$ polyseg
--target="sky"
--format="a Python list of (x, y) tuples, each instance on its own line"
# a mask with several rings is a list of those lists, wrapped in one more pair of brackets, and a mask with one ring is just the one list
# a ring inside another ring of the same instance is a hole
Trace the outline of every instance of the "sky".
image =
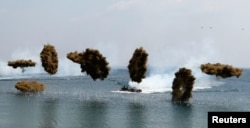
[(196, 66), (200, 64), (209, 62), (214, 63), (218, 62), (232, 65), (238, 67), (250, 68), (250, 60), (248, 56), (250, 53), (250, 7), (250, 0), (44, 0), (40, 1), (32, 0), (0, 0), (0, 61), (8, 61), (15, 58), (22, 53), (28, 53), (21, 59), (29, 59), (30, 56), (38, 56), (44, 45), (48, 43), (55, 46), (60, 58), (66, 58), (66, 54), (70, 52), (77, 51), (81, 52), (87, 48), (91, 48), (98, 49), (106, 57), (111, 66), (127, 66), (128, 62), (136, 48), (142, 47), (149, 53), (148, 65), (153, 66), (163, 66), (167, 67), (176, 66), (183, 66), (187, 65)]

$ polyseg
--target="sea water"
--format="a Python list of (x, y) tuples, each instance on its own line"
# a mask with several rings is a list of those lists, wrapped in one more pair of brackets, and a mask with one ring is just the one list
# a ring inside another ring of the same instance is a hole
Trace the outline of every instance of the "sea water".
[[(147, 82), (138, 86), (144, 91), (141, 93), (119, 93), (120, 87), (131, 85), (127, 69), (113, 69), (107, 79), (103, 81), (98, 80), (94, 81), (88, 75), (62, 75), (50, 76), (46, 74), (26, 73), (17, 76), (9, 75), (4, 75), (0, 76), (0, 128), (153, 128), (198, 128), (207, 127), (207, 113), (210, 111), (250, 111), (250, 69), (244, 69), (243, 75), (239, 78), (231, 78), (225, 79), (217, 78), (204, 74), (200, 76), (196, 77), (196, 81), (193, 95), (188, 104), (175, 104), (171, 102), (171, 82), (174, 78), (174, 74), (164, 74), (160, 76), (148, 76), (150, 79), (150, 84)], [(14, 84), (21, 80), (35, 80), (46, 84), (46, 90), (41, 93), (22, 93), (15, 89)], [(168, 79), (167, 82), (161, 81), (163, 79)], [(169, 85), (164, 86), (165, 83)]]

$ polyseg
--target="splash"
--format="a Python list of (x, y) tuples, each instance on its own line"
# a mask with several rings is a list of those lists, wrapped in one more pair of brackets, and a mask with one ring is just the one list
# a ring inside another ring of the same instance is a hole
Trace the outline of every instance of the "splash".
[[(143, 79), (141, 83), (138, 84), (138, 83), (130, 81), (128, 83), (131, 88), (137, 88), (142, 90), (142, 93), (156, 93), (171, 92), (172, 90), (172, 83), (174, 79), (175, 75), (174, 75), (177, 70), (178, 72), (178, 68), (172, 68), (167, 71), (163, 73), (157, 73), (155, 72), (144, 79)], [(213, 77), (202, 74), (202, 73), (199, 68), (192, 68), (192, 72), (196, 79), (196, 82), (195, 80), (193, 91), (197, 91), (205, 89), (208, 89), (214, 86), (218, 86), (224, 84), (222, 81), (219, 81)]]
[(164, 51), (164, 54), (160, 53), (156, 55), (150, 56), (153, 58), (149, 58), (149, 65), (153, 68), (155, 64), (161, 68), (154, 68), (149, 69), (148, 75), (144, 78), (140, 84), (133, 82), (128, 83), (130, 87), (138, 88), (142, 90), (142, 93), (151, 93), (168, 92), (172, 92), (172, 83), (174, 79), (175, 73), (181, 67), (185, 67), (192, 70), (192, 74), (196, 79), (194, 85), (193, 91), (210, 88), (214, 86), (222, 85), (224, 83), (216, 80), (216, 79), (201, 72), (200, 65), (206, 62), (212, 62), (220, 60), (222, 61), (222, 58), (220, 58), (220, 55), (216, 46), (216, 42), (212, 39), (207, 38), (199, 41), (200, 42), (183, 42), (182, 45), (176, 47), (172, 46), (172, 50), (168, 51)]
[[(177, 70), (178, 72), (179, 67), (171, 67), (172, 68), (166, 67), (162, 67), (158, 68), (153, 68), (149, 69), (149, 75), (139, 84), (130, 81), (129, 84), (130, 87), (136, 88), (137, 85), (138, 87), (138, 88), (142, 90), (142, 93), (154, 93), (171, 92), (172, 90), (172, 83), (174, 79), (175, 73)], [(203, 90), (204, 89), (208, 89), (214, 86), (218, 86), (223, 84), (223, 82), (218, 80), (213, 77), (203, 74), (200, 69), (200, 64), (201, 64), (209, 60), (210, 56), (210, 54), (208, 54), (206, 58), (206, 55), (199, 57), (190, 57), (188, 61), (184, 64), (183, 63), (180, 67), (184, 67), (188, 68), (192, 70), (192, 74), (194, 75), (196, 79), (194, 85), (193, 91)]]
[(131, 88), (135, 88), (143, 90), (142, 91), (142, 93), (149, 93), (166, 92), (171, 91), (171, 80), (173, 79), (171, 75), (167, 74), (156, 74), (151, 76), (150, 76), (145, 79), (143, 79), (141, 83), (139, 83), (131, 81), (130, 80), (129, 85)]

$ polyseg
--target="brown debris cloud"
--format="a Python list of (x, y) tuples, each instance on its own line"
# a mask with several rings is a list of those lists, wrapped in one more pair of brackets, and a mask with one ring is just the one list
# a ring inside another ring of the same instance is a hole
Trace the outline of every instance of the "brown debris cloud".
[(108, 65), (109, 64), (106, 60), (106, 57), (103, 57), (101, 53), (98, 50), (92, 49), (87, 48), (86, 51), (78, 55), (81, 55), (81, 71), (84, 72), (86, 71), (87, 74), (91, 76), (93, 80), (99, 79), (103, 80), (108, 76), (110, 68)]
[(132, 58), (130, 59), (128, 67), (131, 80), (139, 83), (141, 82), (144, 77), (145, 79), (147, 68), (147, 64), (146, 66), (148, 54), (142, 47), (139, 48), (137, 48), (134, 52)]
[(175, 102), (183, 103), (188, 102), (189, 98), (193, 97), (192, 96), (192, 93), (193, 85), (195, 81), (195, 77), (192, 75), (192, 71), (189, 69), (184, 68), (180, 68), (178, 72), (175, 73), (175, 77), (173, 81), (172, 88), (172, 101)]
[(10, 66), (14, 68), (20, 67), (21, 68), (29, 67), (33, 67), (37, 64), (31, 60), (27, 60), (21, 59), (20, 60), (12, 61), (8, 61), (8, 66)]
[(214, 64), (206, 63), (208, 64), (202, 64), (200, 67), (201, 71), (209, 75), (216, 75), (214, 76), (219, 77), (226, 78), (234, 76), (238, 77), (242, 74), (243, 70), (238, 68), (236, 68), (230, 65), (222, 64), (218, 63)]
[(52, 75), (56, 73), (57, 72), (58, 64), (58, 60), (57, 53), (54, 47), (54, 46), (47, 44), (48, 45), (44, 45), (44, 47), (40, 54), (41, 61), (45, 71)]
[(75, 52), (71, 52), (67, 54), (67, 58), (72, 61), (76, 63), (81, 64), (81, 62), (83, 54), (82, 53), (78, 53), (76, 50)]
[(106, 57), (103, 57), (103, 56), (98, 50), (92, 49), (87, 48), (84, 52), (80, 53), (76, 52), (71, 52), (67, 54), (67, 58), (72, 61), (76, 63), (80, 64), (81, 70), (83, 72), (87, 71), (86, 72), (87, 74), (91, 76), (93, 80), (99, 79), (103, 80), (108, 76), (110, 68), (108, 65), (109, 64), (106, 60)]
[(23, 92), (40, 92), (45, 90), (46, 88), (47, 87), (43, 84), (39, 82), (35, 81), (20, 81), (16, 83), (15, 88)]

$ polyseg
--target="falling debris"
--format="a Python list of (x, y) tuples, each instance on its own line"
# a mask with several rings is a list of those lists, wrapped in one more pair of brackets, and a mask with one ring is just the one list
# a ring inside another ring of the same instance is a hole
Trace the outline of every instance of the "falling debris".
[(200, 68), (202, 72), (203, 72), (209, 75), (215, 75), (217, 77), (227, 78), (229, 77), (236, 76), (237, 78), (242, 74), (243, 70), (238, 68), (234, 68), (233, 66), (229, 65), (222, 64), (218, 63), (214, 64), (206, 63), (208, 64), (202, 64)]
[(142, 47), (140, 47), (135, 50), (133, 55), (129, 62), (128, 68), (129, 70), (130, 77), (132, 81), (140, 83), (141, 82), (144, 77), (145, 79), (147, 68), (147, 66), (146, 66), (148, 54)]
[(91, 76), (93, 80), (99, 79), (103, 80), (108, 76), (110, 68), (108, 65), (109, 64), (106, 60), (106, 57), (103, 57), (101, 53), (98, 50), (92, 49), (87, 48), (86, 51), (81, 54), (78, 55), (82, 56), (79, 58), (83, 59), (81, 61), (81, 71), (84, 72), (86, 71), (87, 74)]
[(81, 60), (82, 60), (83, 53), (78, 53), (76, 50), (75, 52), (71, 52), (67, 54), (67, 58), (76, 63), (81, 64)]
[(21, 59), (21, 60), (12, 61), (8, 61), (8, 66), (10, 66), (14, 68), (16, 68), (20, 67), (22, 70), (22, 72), (26, 71), (23, 69), (26, 67), (33, 67), (37, 64), (31, 60), (25, 60)]
[(23, 92), (41, 92), (45, 90), (46, 86), (43, 84), (39, 82), (35, 81), (20, 81), (16, 83), (15, 88)]
[(12, 66), (14, 68), (20, 67), (21, 68), (28, 67), (32, 67), (36, 65), (36, 63), (31, 60), (25, 60), (21, 59), (21, 60), (12, 61), (8, 61), (8, 66)]
[(108, 76), (110, 68), (108, 65), (109, 64), (106, 60), (106, 58), (102, 56), (102, 55), (98, 50), (92, 49), (87, 48), (85, 52), (80, 53), (75, 51), (76, 52), (71, 52), (67, 54), (67, 58), (76, 63), (80, 64), (81, 70), (83, 72), (87, 71), (86, 72), (87, 74), (91, 76), (93, 80), (99, 79), (103, 80)]
[(54, 47), (54, 46), (47, 44), (48, 45), (44, 45), (44, 47), (40, 54), (41, 59), (42, 63), (42, 67), (43, 66), (45, 71), (52, 75), (56, 73), (57, 72), (58, 64), (58, 60), (57, 53)]
[(180, 68), (178, 72), (175, 73), (175, 77), (173, 81), (172, 88), (172, 101), (175, 102), (180, 103), (184, 103), (188, 102), (189, 98), (193, 97), (192, 96), (192, 91), (195, 80), (195, 78), (192, 74), (192, 71), (189, 69), (184, 68)]

